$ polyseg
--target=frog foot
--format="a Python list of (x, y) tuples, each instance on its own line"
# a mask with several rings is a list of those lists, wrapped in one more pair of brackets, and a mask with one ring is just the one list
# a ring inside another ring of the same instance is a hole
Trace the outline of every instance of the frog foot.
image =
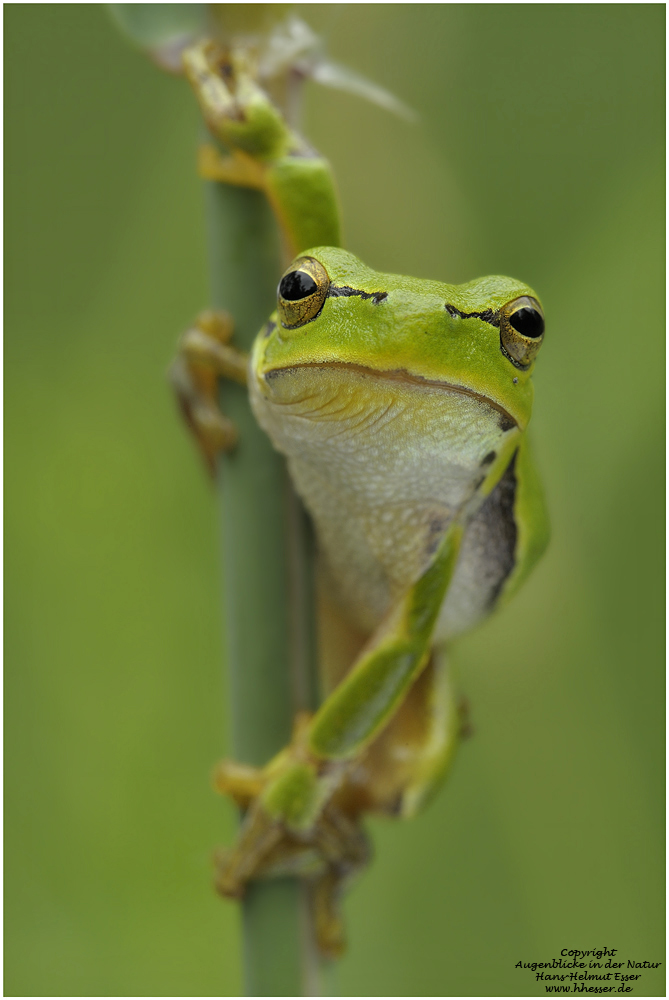
[(310, 828), (297, 831), (284, 821), (270, 815), (254, 805), (245, 817), (237, 844), (231, 850), (219, 852), (215, 859), (216, 868), (215, 885), (219, 894), (232, 899), (241, 899), (250, 880), (296, 875), (308, 881), (314, 931), (319, 950), (326, 958), (338, 958), (345, 949), (345, 931), (340, 906), (343, 893), (353, 877), (367, 865), (370, 855), (369, 842), (360, 824), (330, 802), (323, 810)]
[(237, 432), (235, 426), (221, 411), (218, 404), (218, 380), (224, 377), (246, 385), (247, 356), (229, 343), (233, 333), (232, 318), (225, 312), (208, 310), (199, 314), (193, 326), (184, 333), (179, 343), (178, 354), (168, 373), (185, 420), (195, 437), (209, 470), (213, 475), (217, 454), (231, 450), (237, 442)]
[(231, 796), (245, 811), (237, 842), (233, 848), (216, 857), (216, 888), (224, 896), (235, 899), (243, 897), (248, 881), (283, 876), (296, 876), (308, 880), (314, 929), (319, 950), (327, 958), (339, 957), (346, 946), (340, 902), (345, 887), (369, 861), (370, 849), (357, 812), (350, 810), (345, 791), (347, 766), (331, 762), (316, 762), (307, 758), (299, 729), (290, 746), (263, 769), (255, 769), (230, 761), (221, 762), (214, 777), (217, 790)]

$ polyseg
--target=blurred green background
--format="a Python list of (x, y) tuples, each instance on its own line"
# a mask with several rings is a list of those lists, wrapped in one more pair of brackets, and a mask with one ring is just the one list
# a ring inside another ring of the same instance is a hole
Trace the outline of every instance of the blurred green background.
[[(346, 903), (352, 944), (340, 970), (341, 995), (542, 995), (544, 986), (514, 964), (549, 959), (563, 948), (614, 947), (635, 960), (663, 961), (663, 353), (664, 5), (362, 5), (302, 6), (299, 13), (326, 37), (331, 55), (389, 88), (421, 113), (421, 124), (409, 125), (355, 98), (309, 86), (304, 131), (335, 165), (349, 247), (373, 267), (456, 282), (489, 273), (510, 273), (540, 290), (549, 328), (536, 373), (535, 448), (547, 486), (554, 531), (550, 552), (512, 607), (458, 644), (453, 656), (472, 707), (475, 737), (463, 746), (449, 784), (424, 816), (410, 824), (374, 822), (377, 859)], [(241, 987), (238, 915), (210, 889), (210, 852), (233, 835), (233, 810), (209, 791), (209, 767), (227, 749), (215, 501), (178, 419), (163, 376), (179, 332), (207, 301), (203, 202), (193, 163), (199, 116), (185, 83), (160, 74), (119, 36), (100, 5), (5, 5), (6, 101), (6, 979), (5, 995), (237, 995)], [(634, 993), (664, 996), (662, 976), (647, 971)]]

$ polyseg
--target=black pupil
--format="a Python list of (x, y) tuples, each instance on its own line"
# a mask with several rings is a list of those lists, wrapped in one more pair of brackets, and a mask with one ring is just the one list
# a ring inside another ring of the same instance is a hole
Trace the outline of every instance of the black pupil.
[(302, 299), (312, 294), (316, 291), (318, 286), (312, 277), (304, 271), (296, 270), (284, 276), (281, 281), (278, 290), (281, 297), (286, 300), (293, 301)]
[(545, 325), (543, 316), (535, 309), (528, 307), (520, 308), (510, 316), (509, 320), (512, 326), (523, 336), (530, 338), (539, 338), (544, 333)]

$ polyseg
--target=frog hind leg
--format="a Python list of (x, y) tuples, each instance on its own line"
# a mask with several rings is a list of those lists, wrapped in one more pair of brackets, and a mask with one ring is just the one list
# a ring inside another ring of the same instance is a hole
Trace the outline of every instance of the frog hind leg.
[(227, 761), (218, 766), (215, 778), (216, 790), (231, 796), (247, 811), (236, 847), (218, 856), (216, 884), (219, 892), (230, 898), (241, 898), (249, 880), (291, 875), (307, 879), (316, 940), (322, 956), (336, 959), (345, 951), (345, 935), (340, 902), (346, 889), (369, 862), (370, 847), (360, 819), (369, 811), (408, 819), (417, 813), (434, 794), (449, 769), (463, 729), (462, 703), (456, 699), (444, 652), (435, 652), (395, 716), (341, 781), (339, 789), (321, 812), (317, 822), (300, 831), (269, 815), (259, 802), (269, 777), (266, 771)]
[(317, 925), (321, 926), (319, 941), (323, 953), (334, 954), (344, 944), (337, 904), (342, 885), (365, 863), (368, 854), (360, 820), (366, 805), (347, 794), (350, 775), (359, 767), (369, 749), (398, 712), (431, 659), (431, 640), (435, 622), (456, 563), (463, 531), (458, 522), (452, 523), (425, 571), (389, 611), (343, 680), (334, 688), (313, 717), (307, 717), (297, 725), (291, 743), (266, 765), (261, 775), (263, 786), (248, 808), (236, 844), (227, 855), (219, 871), (218, 887), (224, 894), (239, 898), (250, 879), (290, 872), (319, 879)]
[(461, 738), (466, 734), (465, 702), (456, 695), (445, 651), (434, 649), (429, 663), (412, 687), (407, 697), (392, 720), (370, 746), (348, 778), (346, 794), (362, 808), (369, 811), (404, 818), (413, 817), (426, 805), (446, 777)]

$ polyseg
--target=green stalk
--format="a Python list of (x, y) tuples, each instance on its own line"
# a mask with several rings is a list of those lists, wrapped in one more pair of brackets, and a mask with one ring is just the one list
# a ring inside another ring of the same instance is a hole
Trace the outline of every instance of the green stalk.
[[(254, 420), (245, 388), (226, 382), (222, 392), (222, 406), (239, 430), (239, 443), (234, 452), (223, 457), (218, 465), (223, 568), (225, 638), (230, 688), (233, 755), (241, 761), (261, 766), (289, 741), (294, 711), (316, 707), (316, 691), (312, 632), (310, 551), (303, 512), (289, 484), (283, 462)], [(255, 336), (273, 308), (280, 266), (276, 226), (264, 197), (256, 192), (208, 182), (205, 186), (208, 221), (212, 304), (231, 312), (235, 320), (235, 344), (248, 351)], [(311, 936), (306, 891), (296, 878), (251, 883), (243, 902), (244, 969), (245, 993), (249, 996), (320, 995), (318, 961)]]
[[(239, 430), (239, 443), (234, 452), (221, 458), (218, 467), (224, 594), (223, 608), (231, 711), (233, 756), (243, 762), (262, 766), (289, 741), (295, 712), (318, 707), (315, 659), (312, 555), (308, 520), (290, 485), (282, 458), (276, 453), (252, 416), (245, 388), (226, 381), (220, 405)], [(205, 184), (211, 280), (211, 305), (231, 312), (235, 322), (235, 345), (249, 352), (254, 337), (274, 307), (276, 285), (281, 269), (277, 227), (264, 196), (255, 191), (211, 183)], [(297, 880), (288, 878), (250, 884), (242, 904), (245, 994), (251, 996), (279, 996), (320, 995), (321, 970), (312, 936), (307, 889)], [(225, 37), (266, 32), (289, 8), (282, 4), (201, 5), (197, 4), (108, 4), (108, 8), (118, 27), (162, 65), (173, 68), (173, 40), (205, 31)]]

